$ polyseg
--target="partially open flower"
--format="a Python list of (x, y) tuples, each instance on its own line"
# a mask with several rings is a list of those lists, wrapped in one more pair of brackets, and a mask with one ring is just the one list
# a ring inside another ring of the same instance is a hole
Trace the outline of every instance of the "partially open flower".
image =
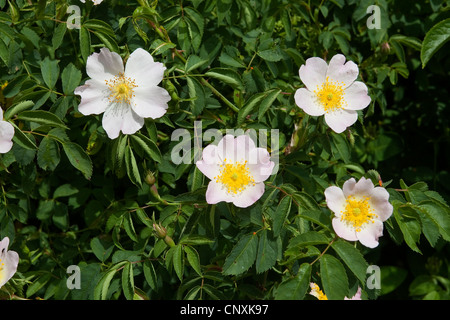
[(358, 65), (351, 61), (345, 63), (346, 59), (341, 53), (333, 56), (328, 65), (323, 59), (316, 57), (307, 59), (305, 65), (302, 65), (299, 70), (299, 75), (306, 88), (301, 88), (297, 90), (294, 97), (296, 103), (303, 111), (312, 116), (320, 116), (324, 115), (325, 121), (332, 130), (338, 133), (342, 132), (357, 121), (358, 115), (356, 111), (366, 108), (369, 104), (371, 100), (367, 87), (363, 82), (355, 81), (359, 73)]
[(327, 206), (334, 212), (335, 216), (332, 220), (334, 230), (338, 236), (349, 241), (359, 241), (365, 246), (372, 248), (378, 246), (378, 239), (383, 233), (383, 222), (389, 218), (392, 214), (393, 208), (389, 201), (389, 194), (384, 187), (375, 187), (371, 180), (362, 177), (357, 183), (353, 177), (345, 182), (342, 189), (336, 186), (328, 187), (324, 192), (326, 200)]
[(103, 113), (102, 124), (109, 138), (114, 139), (118, 137), (121, 130), (125, 134), (133, 134), (143, 127), (144, 118), (160, 118), (166, 113), (170, 99), (169, 93), (163, 88), (158, 86), (163, 77), (165, 68), (162, 63), (154, 62), (153, 57), (146, 51), (140, 48), (136, 49), (129, 57), (125, 69), (121, 58), (116, 52), (111, 52), (106, 48), (102, 48), (99, 53), (95, 53), (88, 57), (86, 69), (87, 73), (91, 79), (87, 80), (85, 84), (76, 88), (75, 93), (81, 96), (81, 102), (77, 109), (84, 115), (97, 114)]
[(9, 238), (5, 237), (0, 243), (0, 288), (14, 275), (17, 270), (18, 265), (19, 261), (19, 256), (17, 252), (13, 251), (8, 251), (9, 242)]
[(242, 135), (235, 138), (231, 135), (225, 135), (220, 141), (217, 146), (213, 145), (208, 146), (203, 150), (202, 159), (196, 162), (197, 168), (211, 180), (206, 191), (206, 201), (210, 204), (215, 204), (222, 201), (228, 202), (232, 202), (235, 206), (244, 208), (249, 206), (256, 202), (263, 194), (265, 189), (264, 182), (272, 173), (275, 163), (270, 160), (270, 156), (267, 150), (263, 148), (257, 148), (251, 138), (247, 135)]
[(6, 153), (11, 150), (13, 144), (12, 139), (14, 136), (14, 128), (9, 122), (5, 121), (3, 121), (3, 111), (0, 107), (0, 153)]

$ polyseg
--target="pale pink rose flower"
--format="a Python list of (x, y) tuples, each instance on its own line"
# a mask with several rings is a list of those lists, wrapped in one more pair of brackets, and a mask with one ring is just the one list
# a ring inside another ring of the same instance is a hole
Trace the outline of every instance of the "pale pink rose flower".
[(75, 94), (82, 96), (78, 108), (79, 112), (85, 115), (98, 114), (103, 113), (102, 125), (109, 138), (114, 139), (118, 137), (121, 130), (125, 134), (133, 134), (143, 127), (145, 118), (159, 119), (166, 113), (170, 96), (166, 90), (158, 85), (163, 79), (165, 67), (162, 63), (154, 62), (153, 57), (146, 51), (140, 48), (136, 49), (129, 57), (125, 69), (120, 55), (105, 48), (101, 48), (100, 53), (94, 53), (88, 57), (86, 68), (87, 73), (90, 78), (85, 84), (75, 89)]
[(328, 208), (335, 213), (332, 222), (334, 230), (339, 237), (349, 241), (359, 241), (365, 246), (371, 248), (378, 246), (378, 239), (383, 233), (383, 222), (387, 220), (392, 214), (393, 208), (389, 201), (389, 194), (384, 187), (375, 187), (371, 180), (362, 177), (357, 183), (353, 177), (345, 182), (342, 189), (336, 186), (327, 187), (324, 192)]
[(320, 116), (324, 115), (325, 121), (330, 128), (337, 133), (340, 133), (357, 121), (358, 115), (356, 111), (366, 108), (369, 104), (371, 100), (367, 87), (363, 82), (355, 81), (359, 73), (358, 67), (352, 60), (345, 63), (346, 57), (340, 53), (331, 58), (329, 64), (319, 57), (314, 57), (307, 59), (305, 64), (300, 67), (299, 71), (299, 75), (306, 88), (301, 88), (297, 90), (294, 96), (296, 105), (301, 108), (304, 112), (312, 116)]
[(8, 251), (9, 242), (9, 238), (5, 237), (0, 243), (0, 288), (14, 275), (17, 270), (18, 265), (19, 261), (19, 256), (17, 252), (13, 251)]

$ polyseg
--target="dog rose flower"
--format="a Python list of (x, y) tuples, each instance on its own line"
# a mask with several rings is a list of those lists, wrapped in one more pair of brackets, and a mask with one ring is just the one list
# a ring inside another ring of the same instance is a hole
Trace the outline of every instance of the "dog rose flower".
[(98, 114), (103, 113), (102, 125), (110, 139), (116, 139), (121, 131), (125, 134), (133, 134), (143, 127), (145, 117), (154, 119), (162, 117), (167, 111), (170, 95), (164, 88), (157, 86), (163, 78), (165, 68), (162, 63), (154, 62), (153, 57), (146, 51), (140, 48), (136, 49), (129, 57), (125, 69), (120, 55), (105, 48), (101, 48), (100, 53), (94, 53), (88, 57), (86, 69), (87, 73), (91, 79), (87, 80), (85, 84), (76, 88), (75, 93), (81, 96), (81, 102), (78, 107), (79, 112), (85, 115)]
[(332, 221), (333, 228), (337, 235), (342, 238), (349, 241), (359, 241), (365, 246), (371, 248), (378, 246), (378, 239), (383, 233), (383, 223), (392, 215), (393, 207), (389, 202), (389, 194), (384, 187), (375, 187), (371, 180), (363, 177), (357, 182), (353, 177), (345, 182), (342, 189), (336, 186), (327, 187), (324, 192), (328, 208), (333, 211), (335, 215)]
[(209, 145), (203, 149), (202, 159), (196, 162), (197, 168), (206, 176), (211, 180), (208, 185), (206, 193), (206, 201), (210, 204), (215, 204), (222, 201), (228, 202), (232, 202), (235, 206), (244, 208), (253, 204), (263, 195), (265, 188), (264, 182), (272, 173), (275, 163), (270, 160), (270, 156), (267, 150), (263, 148), (257, 148), (251, 138), (247, 135), (242, 135), (235, 138), (227, 133), (220, 141), (217, 146), (213, 145)]
[(8, 251), (9, 242), (9, 238), (5, 237), (0, 243), (0, 288), (14, 275), (17, 270), (18, 265), (19, 261), (19, 256), (17, 252), (13, 251)]
[(300, 67), (299, 71), (299, 75), (306, 88), (301, 88), (296, 91), (294, 98), (297, 105), (306, 113), (312, 116), (320, 116), (324, 115), (325, 121), (330, 128), (337, 133), (340, 133), (357, 121), (358, 115), (356, 111), (366, 108), (369, 104), (371, 100), (367, 87), (363, 82), (355, 81), (359, 73), (358, 67), (352, 60), (345, 63), (346, 57), (341, 54), (334, 55), (328, 64), (322, 59), (318, 57), (314, 57), (307, 59), (305, 64)]
[(6, 153), (11, 150), (13, 144), (12, 139), (14, 135), (14, 128), (9, 122), (5, 121), (3, 121), (3, 111), (0, 107), (0, 153)]

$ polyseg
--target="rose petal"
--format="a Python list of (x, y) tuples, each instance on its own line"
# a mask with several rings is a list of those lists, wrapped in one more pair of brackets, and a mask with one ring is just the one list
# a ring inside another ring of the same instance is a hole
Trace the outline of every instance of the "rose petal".
[(126, 63), (125, 72), (125, 76), (134, 79), (137, 86), (145, 89), (149, 87), (158, 85), (162, 80), (164, 76), (164, 72), (166, 68), (162, 63), (154, 62), (152, 55), (143, 49), (138, 48), (130, 55)]
[(385, 221), (392, 215), (393, 211), (393, 206), (389, 202), (389, 194), (384, 187), (376, 187), (371, 191), (369, 203), (376, 213), (381, 221)]
[(270, 155), (268, 151), (263, 148), (256, 148), (249, 151), (249, 157), (247, 165), (251, 174), (253, 178), (256, 183), (264, 181), (269, 178), (272, 173), (275, 163), (272, 161), (270, 161)]
[(348, 127), (354, 124), (357, 120), (358, 116), (357, 112), (353, 110), (348, 110), (341, 109), (331, 112), (325, 113), (325, 121), (330, 128), (337, 133), (341, 133)]
[(233, 197), (233, 204), (238, 207), (242, 208), (246, 208), (250, 206), (256, 202), (258, 200), (259, 200), (264, 193), (265, 187), (264, 183), (260, 182), (262, 183), (256, 183), (255, 185), (249, 186), (239, 194), (238, 195)]
[(296, 105), (309, 115), (314, 116), (320, 116), (324, 114), (325, 112), (323, 107), (318, 103), (316, 95), (312, 92), (304, 88), (299, 88), (295, 93), (294, 98)]
[(227, 202), (231, 202), (233, 200), (231, 195), (228, 194), (226, 188), (221, 185), (221, 184), (217, 183), (213, 180), (209, 182), (205, 196), (208, 204), (216, 204), (223, 201)]
[(364, 177), (361, 177), (359, 181), (358, 182), (353, 178), (351, 178), (344, 183), (343, 188), (344, 195), (346, 198), (352, 195), (355, 195), (370, 196), (374, 188), (374, 186), (371, 180)]
[(378, 239), (383, 233), (383, 224), (380, 220), (376, 219), (372, 223), (368, 223), (362, 227), (361, 231), (356, 234), (359, 241), (365, 246), (370, 248), (374, 248), (378, 246)]
[(149, 118), (156, 119), (162, 117), (167, 111), (168, 106), (167, 102), (171, 99), (169, 94), (164, 88), (158, 87), (149, 87), (144, 90), (140, 87), (137, 87), (134, 92), (135, 96), (133, 97), (132, 106), (133, 110), (140, 116), (143, 118)]
[(314, 91), (325, 82), (328, 66), (326, 62), (322, 59), (317, 57), (307, 58), (305, 65), (300, 66), (299, 73), (300, 78), (305, 85), (309, 91)]
[(370, 104), (371, 100), (370, 96), (368, 94), (368, 87), (362, 82), (356, 81), (344, 91), (344, 97), (346, 104), (344, 108), (350, 110), (360, 110), (366, 108)]
[(108, 107), (104, 113), (103, 117), (102, 122), (103, 127), (107, 134), (110, 139), (114, 139), (118, 137), (121, 130), (125, 134), (133, 134), (143, 127), (144, 119), (140, 117), (133, 111), (131, 109), (129, 105), (125, 104), (114, 103)]
[(334, 217), (332, 220), (332, 225), (334, 230), (338, 236), (346, 240), (350, 241), (354, 241), (358, 240), (357, 236), (356, 235), (355, 229), (346, 223), (341, 221), (339, 217)]
[(97, 81), (91, 80), (87, 80), (85, 85), (77, 87), (74, 92), (77, 95), (81, 95), (81, 101), (78, 107), (78, 111), (84, 115), (99, 114), (103, 113), (107, 108), (110, 104), (107, 98), (109, 91), (108, 87), (102, 84)]
[(12, 139), (13, 139), (15, 133), (14, 128), (9, 122), (0, 120), (0, 153), (6, 153), (10, 151), (13, 145)]
[(123, 61), (119, 54), (110, 51), (106, 48), (102, 48), (99, 53), (94, 53), (88, 57), (86, 67), (86, 71), (90, 78), (94, 79), (103, 83), (105, 80), (109, 80), (114, 77), (124, 72)]
[(328, 77), (330, 81), (340, 82), (344, 84), (343, 87), (346, 88), (350, 86), (356, 79), (359, 73), (358, 67), (353, 61), (349, 61), (345, 64), (346, 58), (343, 54), (337, 54), (332, 57), (329, 63), (328, 68), (326, 73), (326, 77)]
[(213, 145), (209, 145), (203, 149), (202, 155), (202, 159), (196, 162), (197, 168), (207, 177), (212, 180), (219, 174), (220, 170), (220, 166), (221, 162), (218, 156), (218, 151), (217, 146)]
[(334, 212), (337, 217), (340, 217), (341, 213), (345, 208), (346, 204), (346, 199), (342, 190), (342, 189), (336, 186), (331, 186), (327, 188), (326, 188), (324, 192), (325, 197), (328, 208)]

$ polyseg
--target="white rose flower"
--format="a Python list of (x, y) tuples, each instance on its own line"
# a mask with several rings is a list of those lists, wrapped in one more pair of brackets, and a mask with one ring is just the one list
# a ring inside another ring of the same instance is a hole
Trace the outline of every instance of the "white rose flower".
[(17, 270), (18, 265), (19, 261), (19, 255), (14, 251), (8, 251), (9, 242), (9, 238), (5, 237), (0, 243), (0, 288), (14, 275)]

